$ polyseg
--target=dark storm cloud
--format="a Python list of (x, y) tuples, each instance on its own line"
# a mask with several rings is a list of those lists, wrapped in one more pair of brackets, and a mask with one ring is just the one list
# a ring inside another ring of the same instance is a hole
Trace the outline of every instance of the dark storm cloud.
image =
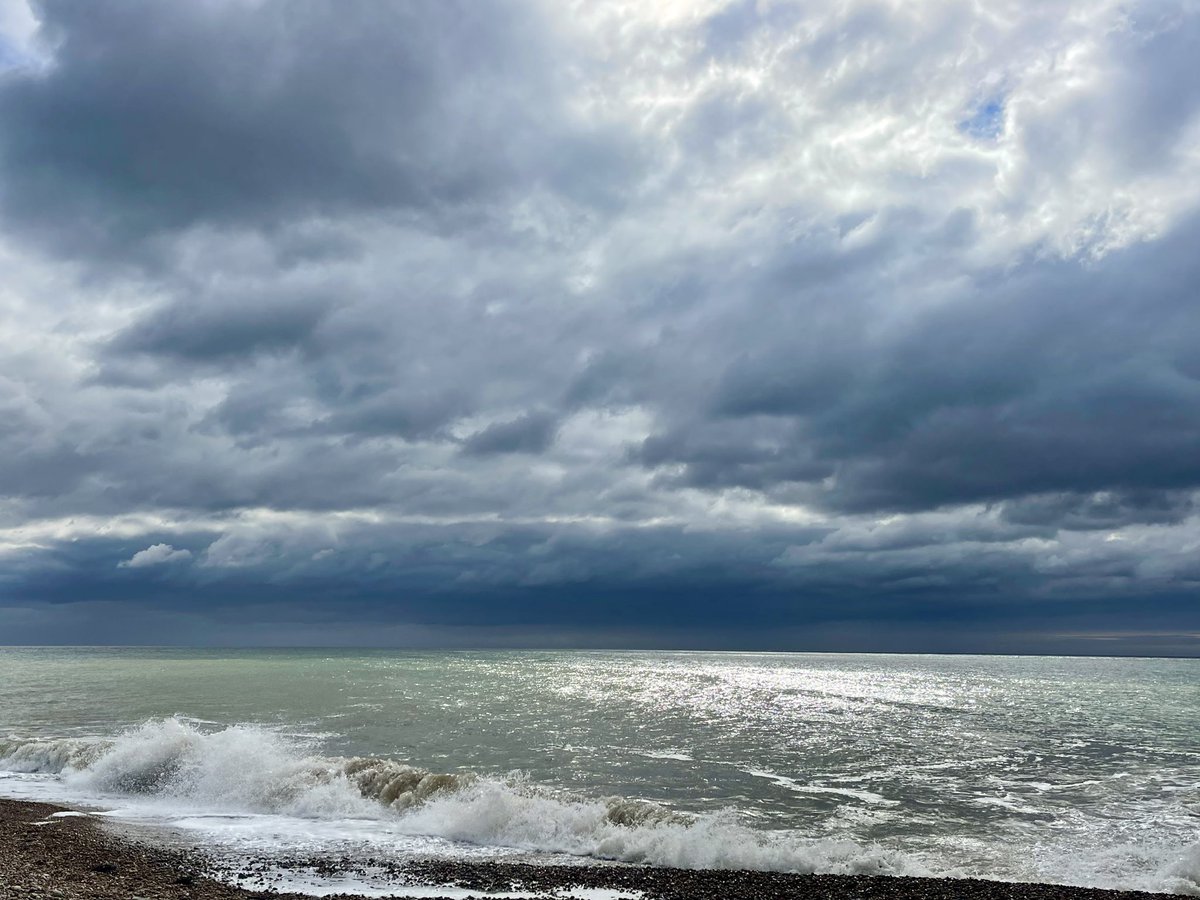
[[(1092, 634), (1131, 628), (1195, 629), (1200, 623), (1186, 593), (1149, 590), (1129, 580), (1122, 564), (1082, 560), (1053, 574), (1052, 580), (1107, 577), (1109, 590), (1081, 607), (1077, 598), (1056, 599), (1030, 561), (1004, 547), (1019, 531), (1008, 526), (1005, 536), (979, 528), (948, 536), (945, 529), (926, 528), (926, 535), (953, 547), (932, 554), (916, 528), (902, 535), (829, 543), (830, 533), (765, 530), (752, 535), (686, 534), (675, 528), (598, 532), (589, 528), (424, 527), (352, 530), (337, 537), (324, 529), (221, 540), (204, 549), (212, 534), (191, 533), (169, 549), (128, 539), (78, 542), (4, 575), (4, 591), (17, 609), (31, 610), (71, 634), (63, 616), (88, 618), (98, 608), (137, 639), (171, 639), (168, 626), (185, 626), (200, 639), (239, 643), (276, 643), (263, 623), (288, 623), (299, 643), (377, 643), (479, 645), (506, 643), (717, 647), (862, 649), (1095, 652)], [(1108, 650), (1153, 649), (1155, 641), (1123, 642), (1117, 636)], [(782, 567), (774, 555), (797, 538), (806, 541)], [(111, 564), (140, 555), (155, 557), (147, 566)], [(242, 622), (241, 639), (228, 629)]]
[(235, 302), (223, 306), (194, 296), (160, 309), (138, 321), (113, 339), (106, 348), (107, 353), (118, 359), (131, 355), (165, 356), (188, 361), (221, 363), (260, 352), (280, 351), (295, 348), (308, 341), (327, 310), (328, 301), (291, 296), (284, 300), (254, 297), (238, 297)]
[(553, 415), (540, 412), (532, 412), (511, 420), (494, 423), (473, 434), (464, 442), (463, 449), (465, 453), (480, 455), (499, 453), (538, 453), (548, 448), (552, 442), (557, 428), (557, 421)]
[(1181, 522), (1196, 511), (1195, 498), (1186, 492), (1138, 490), (1117, 492), (1105, 491), (1082, 495), (1069, 493), (1035, 495), (1004, 502), (1000, 508), (1003, 519), (1017, 524), (1054, 526), (1080, 530), (1103, 529), (1112, 530), (1131, 523), (1170, 524)]
[(833, 464), (812, 457), (798, 437), (793, 423), (771, 419), (740, 418), (733, 421), (703, 423), (682, 428), (668, 434), (650, 437), (634, 452), (633, 457), (648, 466), (656, 468), (668, 463), (686, 462), (686, 469), (682, 476), (667, 476), (666, 481), (700, 487), (727, 487), (740, 486), (764, 491), (776, 485), (797, 482), (806, 483), (819, 481), (834, 474)]
[(0, 88), (0, 153), (5, 221), (25, 233), (38, 233), (58, 249), (102, 250), (196, 224), (273, 224), (300, 217), (365, 210), (424, 208), (480, 201), (512, 185), (559, 178), (535, 162), (549, 144), (562, 156), (585, 155), (590, 179), (563, 181), (559, 188), (591, 193), (622, 152), (612, 138), (590, 136), (588, 127), (562, 114), (555, 70), (562, 62), (534, 10), (518, 4), (418, 3), (391, 7), (365, 3), (297, 2), (166, 4), (136, 2), (110, 7), (68, 0), (39, 4), (43, 42), (54, 48), (54, 63), (43, 71), (8, 75)]
[(332, 434), (346, 434), (362, 437), (395, 436), (411, 439), (434, 435), (448, 423), (471, 410), (473, 403), (464, 390), (449, 386), (423, 385), (396, 388), (364, 384), (350, 397), (340, 398), (336, 410), (321, 422), (321, 428)]
[[(858, 320), (880, 312), (851, 301), (840, 304), (842, 319), (825, 315), (784, 345), (763, 330), (750, 342), (763, 349), (741, 354), (726, 366), (702, 415), (646, 440), (638, 456), (646, 465), (684, 464), (683, 482), (697, 485), (738, 484), (762, 490), (791, 481), (811, 484), (810, 500), (844, 511), (931, 509), (946, 505), (1050, 494), (1073, 495), (1076, 509), (1095, 491), (1160, 497), (1157, 504), (1182, 510), (1187, 504), (1180, 498), (1163, 501), (1163, 493), (1200, 487), (1200, 385), (1195, 366), (1200, 323), (1194, 314), (1200, 267), (1190, 249), (1200, 237), (1200, 222), (1190, 221), (1159, 242), (1118, 251), (1090, 267), (1071, 262), (1030, 262), (1010, 273), (982, 273), (956, 290), (956, 301), (916, 311), (875, 338), (869, 322)], [(783, 275), (772, 291), (809, 302), (804, 288)], [(1138, 522), (1142, 503), (1115, 503)]]

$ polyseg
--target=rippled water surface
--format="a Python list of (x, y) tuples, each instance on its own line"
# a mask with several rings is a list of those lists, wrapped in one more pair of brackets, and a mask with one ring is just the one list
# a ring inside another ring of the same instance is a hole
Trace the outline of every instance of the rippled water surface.
[(83, 800), (194, 829), (205, 839), (268, 849), (294, 830), (313, 846), (375, 841), (405, 852), (457, 854), (529, 852), (683, 865), (720, 865), (807, 870), (924, 872), (1196, 892), (1200, 862), (1200, 661), (885, 655), (549, 652), (241, 651), (14, 649), (0, 653), (0, 793)]

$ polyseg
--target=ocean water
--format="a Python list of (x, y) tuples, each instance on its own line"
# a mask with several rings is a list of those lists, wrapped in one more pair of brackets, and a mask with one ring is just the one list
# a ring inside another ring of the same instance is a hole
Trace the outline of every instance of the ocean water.
[[(159, 826), (233, 860), (304, 853), (403, 859), (411, 855), (829, 872), (966, 876), (1200, 894), (1200, 660), (675, 652), (450, 652), (52, 648), (0, 650), (0, 795), (55, 800), (97, 809), (117, 819)], [(334, 888), (315, 877), (302, 885), (316, 893)], [(381, 889), (365, 876), (354, 887)]]

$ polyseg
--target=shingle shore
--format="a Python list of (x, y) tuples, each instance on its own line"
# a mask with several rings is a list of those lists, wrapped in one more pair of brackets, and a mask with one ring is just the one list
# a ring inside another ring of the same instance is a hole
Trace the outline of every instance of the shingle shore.
[[(452, 885), (481, 893), (513, 890), (552, 897), (554, 891), (572, 887), (607, 888), (639, 893), (647, 900), (939, 900), (1149, 900), (1162, 895), (1035, 884), (907, 877), (808, 875), (741, 871), (685, 870), (631, 866), (546, 866), (514, 863), (423, 860), (391, 865), (373, 860), (339, 862), (322, 858), (291, 860), (289, 865), (330, 874), (353, 871), (367, 864), (385, 869), (394, 877), (402, 895), (402, 884)], [(47, 804), (0, 800), (0, 900), (243, 900), (259, 898), (298, 900), (305, 895), (235, 887), (204, 876), (208, 864), (202, 856), (149, 844), (113, 833), (94, 818), (83, 816), (51, 817), (65, 808)], [(253, 879), (257, 866), (231, 874)]]

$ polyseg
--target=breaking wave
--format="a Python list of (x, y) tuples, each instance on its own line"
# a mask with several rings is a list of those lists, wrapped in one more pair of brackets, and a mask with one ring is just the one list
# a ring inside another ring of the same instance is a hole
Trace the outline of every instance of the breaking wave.
[(596, 799), (574, 796), (535, 784), (518, 775), (500, 779), (469, 772), (436, 773), (385, 758), (335, 758), (316, 755), (310, 743), (253, 725), (206, 731), (196, 723), (179, 717), (148, 722), (112, 740), (0, 741), (0, 770), (57, 775), (65, 785), (98, 798), (145, 797), (171, 801), (201, 810), (276, 814), (324, 819), (384, 819), (396, 831), (475, 844), (686, 868), (738, 868), (806, 872), (894, 874), (929, 874), (902, 854), (846, 841), (805, 839), (792, 832), (771, 832), (746, 827), (730, 812), (697, 816), (684, 815), (648, 801), (617, 797)]
[(1200, 844), (1196, 844), (1187, 850), (1183, 856), (1166, 870), (1166, 877), (1163, 882), (1162, 886), (1165, 890), (1173, 893), (1200, 896)]
[(0, 767), (5, 771), (23, 773), (59, 773), (65, 770), (86, 767), (111, 746), (111, 742), (65, 739), (48, 741), (0, 741)]

